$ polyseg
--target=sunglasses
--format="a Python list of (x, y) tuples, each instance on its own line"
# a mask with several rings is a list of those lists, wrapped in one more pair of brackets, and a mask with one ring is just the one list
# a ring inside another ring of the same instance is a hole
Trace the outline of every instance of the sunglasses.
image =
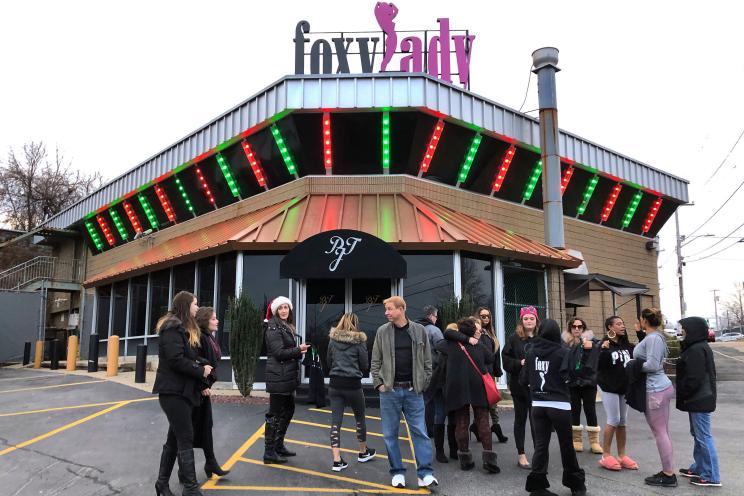
[(482, 314), (478, 317), (483, 318), (490, 318), (490, 315), (488, 314)]
[(581, 329), (585, 327), (584, 326), (580, 324), (578, 325), (571, 325), (571, 328)]

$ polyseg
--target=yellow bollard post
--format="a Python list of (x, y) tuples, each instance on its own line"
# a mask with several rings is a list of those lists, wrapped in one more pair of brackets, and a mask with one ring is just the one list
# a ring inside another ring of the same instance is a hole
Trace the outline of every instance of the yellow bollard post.
[(108, 340), (107, 355), (107, 369), (106, 376), (109, 377), (118, 375), (119, 347), (119, 337), (115, 335), (111, 335)]
[(33, 369), (40, 369), (42, 361), (43, 355), (44, 341), (36, 341), (35, 353), (34, 364)]
[(66, 371), (75, 371), (78, 351), (78, 336), (73, 335), (68, 338), (68, 345), (66, 367)]

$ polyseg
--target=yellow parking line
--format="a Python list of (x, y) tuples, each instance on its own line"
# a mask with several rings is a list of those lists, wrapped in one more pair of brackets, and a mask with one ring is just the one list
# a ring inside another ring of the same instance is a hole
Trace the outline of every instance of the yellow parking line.
[(0, 379), (0, 382), (4, 382), (22, 380), (33, 380), (50, 378), (55, 377), (63, 377), (68, 374), (51, 374), (35, 375), (33, 376), (20, 377), (8, 378)]
[[(411, 435), (409, 426), (406, 419), (405, 425), (408, 436), (409, 446), (410, 444), (411, 453), (415, 460), (416, 456), (414, 446)], [(404, 417), (405, 419), (405, 415), (404, 413)]]
[(417, 494), (416, 492), (412, 492), (390, 489), (391, 490), (371, 489), (345, 488), (301, 487), (260, 486), (238, 485), (222, 485), (208, 488), (212, 490), (243, 491), (272, 491), (289, 493), (290, 492), (317, 493), (343, 493), (350, 494), (361, 493), (384, 494)]
[(57, 388), (89, 384), (104, 382), (107, 382), (102, 379), (100, 380), (95, 380), (54, 385), (36, 387), (24, 388), (10, 390), (0, 391), (0, 394), (28, 391), (35, 390), (39, 390)]
[[(259, 427), (230, 457), (223, 465), (223, 469), (230, 470), (240, 458), (264, 433), (265, 427), (265, 423), (262, 423)], [(219, 476), (214, 475), (201, 486), (204, 489), (220, 489), (220, 487), (215, 484), (219, 480)]]
[[(316, 408), (309, 408), (308, 411), (318, 412), (332, 414), (331, 410)], [(373, 416), (369, 415), (365, 415), (365, 418), (375, 420), (382, 421), (381, 417)], [(343, 414), (346, 416), (354, 417), (354, 415), (355, 414), (347, 412)], [(403, 419), (400, 423), (404, 423)]]
[(150, 401), (158, 399), (157, 397), (149, 397), (130, 400), (123, 400), (95, 403), (59, 407), (37, 410), (24, 411), (8, 413), (0, 413), (0, 417), (7, 417), (24, 415), (42, 413), (57, 411), (62, 411), (72, 409), (77, 409), (93, 407), (113, 405), (126, 401), (133, 403), (138, 402)]
[(382, 490), (397, 494), (429, 494), (428, 490), (421, 489), (417, 490), (409, 490), (392, 488), (382, 484), (352, 478), (330, 474), (313, 470), (286, 465), (276, 464), (264, 465), (263, 461), (240, 457), (240, 461), (242, 462), (283, 470), (330, 479), (375, 488), (378, 493), (380, 489)]
[[(302, 420), (292, 419), (291, 423), (296, 424), (305, 425), (330, 429), (331, 426), (329, 425), (306, 421)], [(379, 437), (384, 437), (383, 433), (371, 432), (368, 431), (367, 434), (372, 436)], [(355, 429), (341, 427), (341, 431), (356, 433)], [(409, 438), (399, 437), (400, 440), (407, 440)]]
[(132, 402), (130, 401), (122, 401), (105, 409), (55, 429), (32, 439), (25, 441), (0, 451), (0, 456), (10, 453), (16, 450), (30, 445), (48, 438), (100, 416), (122, 407)]
[[(284, 438), (286, 443), (296, 444), (305, 446), (326, 449), (330, 450), (331, 449), (330, 445), (326, 445), (296, 440), (288, 439)], [(350, 449), (340, 448), (341, 452), (345, 452), (354, 454), (358, 454), (358, 451)], [(403, 463), (415, 464), (415, 460), (403, 459)], [(388, 457), (379, 453), (375, 456), (377, 457), (387, 459)]]

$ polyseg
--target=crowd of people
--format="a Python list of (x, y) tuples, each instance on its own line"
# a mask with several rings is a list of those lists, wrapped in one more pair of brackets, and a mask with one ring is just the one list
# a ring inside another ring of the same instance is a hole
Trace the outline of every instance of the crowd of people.
[[(330, 331), (326, 362), (329, 378), (331, 471), (340, 472), (349, 466), (341, 455), (341, 434), (345, 408), (352, 408), (358, 445), (357, 461), (364, 464), (375, 458), (376, 451), (368, 446), (362, 379), (370, 375), (380, 398), (380, 415), (392, 486), (402, 489), (407, 482), (398, 439), (402, 416), (406, 420), (415, 456), (418, 487), (429, 488), (438, 485), (433, 460), (443, 464), (456, 459), (461, 470), (472, 470), (476, 464), (470, 448), (471, 436), (482, 446), (481, 468), (490, 475), (501, 472), (493, 445), (494, 434), (499, 443), (508, 442), (500, 423), (496, 382), (505, 372), (514, 407), (513, 435), (517, 466), (528, 471), (524, 489), (534, 496), (550, 496), (548, 473), (549, 448), (553, 431), (557, 437), (563, 470), (562, 483), (575, 495), (586, 495), (586, 477), (575, 453), (583, 451), (586, 431), (591, 452), (600, 455), (598, 465), (609, 471), (638, 470), (640, 465), (626, 453), (628, 406), (643, 412), (659, 451), (661, 471), (644, 479), (650, 486), (677, 487), (677, 473), (699, 486), (721, 486), (716, 447), (711, 431), (711, 414), (716, 408), (716, 375), (713, 354), (707, 343), (708, 326), (703, 318), (691, 317), (680, 320), (683, 350), (677, 365), (676, 390), (663, 368), (668, 351), (659, 309), (643, 309), (636, 325), (637, 344), (632, 344), (623, 319), (615, 315), (605, 319), (602, 339), (596, 338), (581, 317), (571, 317), (564, 332), (554, 319), (540, 320), (537, 310), (529, 305), (520, 309), (518, 325), (501, 349), (490, 309), (482, 307), (472, 316), (447, 324), (443, 333), (437, 325), (438, 313), (434, 306), (426, 306), (421, 321), (409, 320), (404, 299), (396, 295), (384, 300), (386, 323), (377, 329), (369, 359), (367, 337), (354, 313), (346, 313)], [(218, 323), (213, 307), (198, 307), (195, 295), (184, 291), (175, 296), (171, 310), (158, 321), (159, 363), (154, 389), (169, 425), (155, 488), (158, 495), (171, 496), (169, 482), (176, 459), (184, 495), (199, 495), (193, 449), (204, 449), (206, 477), (227, 475), (216, 460), (212, 439), (211, 387), (216, 380), (215, 368), (222, 353), (214, 336)], [(284, 464), (295, 454), (285, 446), (285, 436), (295, 411), (295, 393), (300, 384), (300, 361), (311, 345), (298, 343), (290, 299), (278, 296), (269, 305), (264, 330), (267, 358), (265, 379), (269, 400), (264, 433), (264, 464)], [(669, 427), (671, 400), (676, 397), (676, 408), (688, 413), (693, 445), (693, 463), (675, 473)], [(603, 438), (595, 409), (598, 391), (606, 417)], [(533, 452), (531, 462), (525, 449), (526, 427), (529, 420)], [(613, 439), (617, 456), (612, 453)]]

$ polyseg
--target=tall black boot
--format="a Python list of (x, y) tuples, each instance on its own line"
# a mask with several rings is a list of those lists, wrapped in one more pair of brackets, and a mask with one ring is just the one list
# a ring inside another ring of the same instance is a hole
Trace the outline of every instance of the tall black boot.
[(499, 423), (494, 423), (491, 427), (491, 431), (495, 434), (499, 442), (500, 443), (504, 443), (508, 442), (508, 437), (504, 436), (503, 432)]
[(444, 451), (444, 446), (445, 428), (444, 424), (434, 424), (433, 429), (435, 450), (435, 454), (436, 460), (440, 463), (448, 463), (449, 460)]
[(177, 455), (176, 449), (163, 444), (158, 477), (155, 486), (157, 496), (174, 496), (169, 487), (169, 482)]
[(205, 462), (204, 469), (208, 478), (211, 478), (212, 474), (215, 474), (221, 477), (229, 474), (230, 470), (223, 470), (218, 462), (214, 453), (214, 446), (211, 429), (207, 429), (203, 434), (203, 448), (205, 456)]
[(276, 453), (283, 457), (291, 457), (296, 456), (296, 453), (288, 450), (284, 443), (285, 436), (294, 412), (288, 410), (284, 410), (279, 418), (277, 432)]
[(196, 474), (193, 449), (179, 451), (178, 454), (179, 467), (184, 481), (184, 488), (182, 494), (184, 496), (203, 496), (203, 493), (199, 490), (199, 486), (197, 481)]
[(284, 458), (276, 452), (278, 425), (278, 420), (277, 416), (266, 414), (266, 423), (264, 436), (265, 440), (265, 450), (263, 458), (264, 464), (282, 464), (287, 462), (286, 458)]
[(456, 438), (455, 435), (455, 428), (454, 424), (449, 424), (448, 422), (447, 429), (447, 435), (449, 451), (449, 455), (450, 459), (454, 460), (458, 460), (457, 450), (458, 451)]

